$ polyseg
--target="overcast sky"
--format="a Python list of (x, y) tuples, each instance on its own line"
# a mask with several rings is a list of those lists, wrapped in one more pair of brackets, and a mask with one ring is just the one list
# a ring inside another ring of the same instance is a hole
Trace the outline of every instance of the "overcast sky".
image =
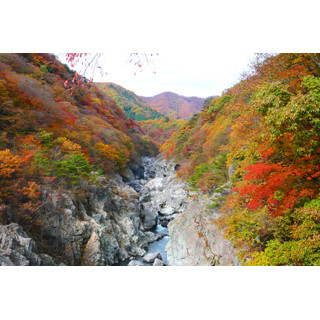
[[(187, 0), (164, 0), (156, 2), (148, 0), (126, 0), (110, 1), (104, 8), (98, 0), (80, 0), (76, 3), (61, 0), (62, 6), (50, 6), (50, 16), (40, 13), (36, 19), (30, 19), (25, 14), (30, 8), (41, 9), (41, 1), (36, 5), (32, 6), (29, 1), (21, 1), (17, 10), (17, 4), (12, 0), (2, 4), (2, 10), (6, 13), (14, 12), (16, 22), (27, 18), (27, 23), (21, 23), (21, 27), (13, 29), (11, 14), (4, 14), (0, 22), (6, 30), (2, 35), (0, 46), (4, 46), (1, 52), (106, 52), (104, 68), (109, 74), (103, 79), (97, 77), (95, 81), (107, 81), (114, 82), (140, 95), (150, 96), (166, 91), (172, 91), (182, 95), (205, 97), (218, 94), (238, 81), (240, 73), (244, 71), (254, 52), (319, 52), (319, 43), (311, 33), (318, 30), (318, 12), (313, 4), (307, 5), (308, 0), (304, 1), (303, 7), (299, 1), (291, 0), (289, 6), (285, 1), (273, 0), (261, 4), (254, 0), (232, 0), (224, 1), (202, 0), (195, 1)], [(155, 63), (156, 76), (146, 70), (134, 77), (134, 70), (125, 63), (130, 52), (150, 52), (159, 53), (159, 59)]]
[[(101, 82), (113, 82), (122, 86), (142, 96), (152, 96), (165, 91), (171, 91), (186, 96), (190, 96), (207, 97), (213, 95), (220, 95), (223, 90), (229, 88), (238, 81), (241, 73), (246, 69), (249, 62), (254, 53), (215, 52), (217, 51), (199, 52), (190, 51), (188, 52), (159, 52), (159, 56), (153, 56), (149, 66), (145, 63), (145, 67), (141, 73), (133, 64), (128, 61), (129, 54), (125, 52), (105, 53), (101, 58), (101, 65), (108, 74), (101, 76), (97, 70), (94, 75), (94, 81)], [(91, 76), (90, 69), (86, 74), (87, 78)], [(74, 68), (81, 71), (81, 66)]]

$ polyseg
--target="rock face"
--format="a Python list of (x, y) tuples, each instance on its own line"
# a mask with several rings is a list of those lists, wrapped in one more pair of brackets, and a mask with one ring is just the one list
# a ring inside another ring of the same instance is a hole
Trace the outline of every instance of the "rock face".
[(37, 215), (37, 224), (42, 233), (44, 238), (48, 239), (53, 254), (61, 257), (62, 262), (68, 265), (112, 265), (133, 256), (142, 256), (145, 252), (144, 248), (150, 240), (144, 233), (139, 216), (140, 211), (137, 192), (129, 186), (125, 185), (113, 184), (109, 181), (108, 185), (100, 186), (88, 186), (84, 199), (74, 198), (65, 193), (60, 194), (49, 189), (42, 191), (43, 206)]
[(30, 266), (51, 265), (55, 265), (53, 259), (47, 255), (38, 255), (38, 250), (36, 244), (25, 232), (22, 227), (15, 223), (10, 224), (5, 226), (0, 226), (0, 266)]
[(177, 216), (169, 225), (168, 231), (170, 236), (170, 240), (166, 246), (168, 265), (185, 266), (206, 266), (219, 265), (223, 266), (232, 265), (240, 265), (236, 256), (236, 252), (231, 243), (223, 237), (223, 232), (214, 224), (214, 220), (219, 216), (219, 212), (209, 208), (213, 201), (201, 195), (199, 195), (195, 200), (191, 201), (185, 211)]
[[(167, 172), (167, 163), (163, 162), (159, 167), (160, 176), (155, 177), (158, 169), (154, 164), (159, 162), (152, 158), (143, 158), (141, 165), (128, 168), (121, 175), (113, 175), (110, 179), (100, 178), (100, 186), (88, 185), (83, 187), (83, 192), (77, 195), (72, 195), (66, 192), (61, 193), (47, 188), (42, 190), (42, 205), (33, 223), (46, 242), (49, 254), (65, 265), (113, 265), (133, 257), (142, 257), (146, 253), (145, 249), (148, 243), (159, 240), (163, 235), (150, 232), (158, 223), (159, 209), (165, 204), (164, 199), (152, 198), (152, 195), (168, 192), (164, 189), (166, 185), (163, 181)], [(47, 264), (52, 263), (49, 258), (44, 257)]]

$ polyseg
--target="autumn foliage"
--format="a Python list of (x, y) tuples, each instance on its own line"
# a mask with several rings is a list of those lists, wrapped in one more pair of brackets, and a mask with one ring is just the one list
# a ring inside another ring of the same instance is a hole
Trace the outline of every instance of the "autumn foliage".
[(152, 97), (143, 97), (144, 100), (149, 103), (150, 106), (159, 112), (171, 118), (189, 120), (193, 114), (198, 113), (201, 109), (203, 105), (205, 99), (197, 97), (185, 97), (172, 92), (164, 92), (159, 94)]
[[(122, 171), (130, 161), (136, 161), (142, 155), (157, 153), (157, 148), (136, 122), (128, 118), (112, 98), (102, 92), (95, 86), (58, 61), (54, 55), (48, 54), (0, 54), (0, 211), (2, 220), (8, 208), (13, 208), (17, 215), (31, 216), (37, 208), (41, 187), (48, 185), (52, 187), (62, 189), (78, 188), (81, 179), (95, 184), (96, 173), (107, 175)], [(69, 56), (74, 60), (81, 57)]]
[(96, 86), (103, 92), (114, 99), (118, 105), (130, 119), (137, 121), (142, 121), (152, 119), (163, 119), (168, 118), (164, 115), (153, 108), (140, 97), (133, 92), (126, 89), (116, 84), (112, 83), (97, 83)]
[(319, 207), (314, 205), (318, 203), (320, 182), (320, 71), (320, 54), (280, 54), (276, 55), (258, 55), (248, 72), (238, 84), (228, 90), (220, 97), (212, 100), (210, 104), (178, 130), (160, 149), (168, 157), (174, 157), (182, 163), (179, 173), (188, 180), (193, 186), (210, 193), (228, 180), (228, 169), (231, 165), (235, 170), (231, 178), (234, 192), (228, 196), (222, 209), (225, 214), (220, 220), (221, 225), (225, 227), (227, 236), (240, 251), (241, 262), (253, 265), (301, 265), (320, 264), (316, 247), (320, 245), (317, 229)]

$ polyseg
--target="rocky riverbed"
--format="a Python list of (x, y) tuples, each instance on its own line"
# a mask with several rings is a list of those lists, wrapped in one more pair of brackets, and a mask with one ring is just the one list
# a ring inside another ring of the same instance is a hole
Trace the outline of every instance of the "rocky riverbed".
[[(215, 193), (210, 196), (199, 193), (191, 190), (187, 184), (177, 177), (176, 172), (180, 165), (172, 163), (165, 160), (145, 158), (142, 163), (144, 168), (146, 168), (146, 180), (142, 179), (139, 186), (139, 200), (141, 207), (141, 215), (145, 229), (154, 231), (160, 228), (165, 229), (168, 225), (168, 236), (156, 241), (148, 246), (148, 251), (155, 253), (161, 251), (162, 257), (165, 257), (165, 264), (170, 265), (190, 266), (203, 265), (239, 265), (235, 250), (229, 241), (223, 237), (223, 231), (218, 228), (214, 222), (220, 215), (218, 208), (212, 208), (212, 204), (221, 201), (225, 195), (231, 192), (230, 186), (228, 183), (221, 187), (219, 193)], [(136, 261), (131, 264), (137, 264), (139, 260)], [(133, 183), (138, 184), (138, 180)]]
[(179, 165), (160, 158), (146, 158), (138, 165), (132, 165), (121, 175), (113, 175), (110, 179), (100, 178), (100, 185), (84, 185), (85, 191), (79, 195), (43, 188), (41, 193), (42, 199), (42, 206), (36, 213), (32, 223), (37, 233), (35, 238), (26, 233), (22, 225), (15, 223), (5, 226), (0, 226), (0, 265), (83, 265), (87, 266), (100, 265), (141, 265), (154, 266), (177, 265), (238, 265), (236, 253), (230, 242), (224, 239), (222, 232), (215, 226), (214, 221), (219, 215), (219, 211), (208, 208), (211, 203), (223, 196), (222, 192), (230, 192), (228, 184), (221, 188), (222, 193), (217, 193), (209, 197), (191, 191), (187, 184), (179, 179), (176, 174)]
[(151, 263), (158, 266), (163, 265), (167, 265), (167, 255), (165, 247), (169, 240), (167, 226), (179, 213), (183, 212), (188, 201), (188, 193), (186, 190), (187, 185), (178, 179), (176, 175), (176, 165), (165, 160), (153, 158), (143, 158), (141, 165), (144, 171), (143, 177), (128, 182), (128, 185), (134, 188), (139, 193), (140, 211), (140, 216), (144, 229), (149, 231), (150, 234), (153, 233), (156, 240), (148, 244), (147, 251), (147, 258), (150, 253), (154, 258), (156, 254), (158, 258), (149, 259), (144, 257), (131, 260), (127, 265), (150, 265)]

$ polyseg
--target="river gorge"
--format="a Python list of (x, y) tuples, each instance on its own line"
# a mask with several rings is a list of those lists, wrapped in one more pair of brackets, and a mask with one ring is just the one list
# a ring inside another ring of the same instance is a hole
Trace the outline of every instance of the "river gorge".
[(223, 238), (223, 232), (215, 226), (214, 221), (219, 215), (219, 211), (209, 206), (231, 191), (229, 184), (223, 185), (219, 192), (209, 196), (194, 191), (175, 174), (179, 165), (160, 158), (143, 157), (139, 165), (134, 165), (126, 169), (121, 176), (115, 173), (109, 177), (97, 177), (100, 185), (86, 185), (79, 194), (61, 193), (44, 187), (41, 192), (42, 205), (32, 223), (41, 236), (33, 239), (23, 229), (19, 222), (0, 227), (0, 264), (5, 265), (78, 265), (90, 266), (99, 265), (159, 266), (230, 265), (239, 265), (235, 251), (230, 242)]

